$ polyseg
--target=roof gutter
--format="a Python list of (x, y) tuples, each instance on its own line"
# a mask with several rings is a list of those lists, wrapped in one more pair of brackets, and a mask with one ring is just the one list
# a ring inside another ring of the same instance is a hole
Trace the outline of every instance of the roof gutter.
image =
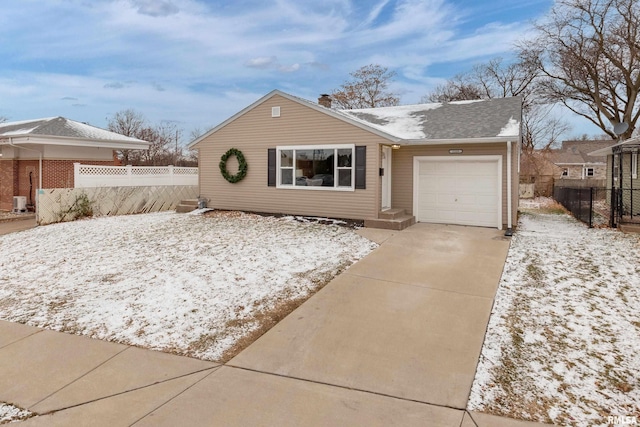
[(399, 143), (402, 145), (454, 145), (463, 144), (486, 143), (510, 143), (513, 139), (518, 137), (516, 134), (511, 136), (482, 137), (476, 138), (465, 138), (443, 139), (413, 139), (403, 140)]
[(55, 145), (92, 147), (95, 148), (122, 149), (149, 149), (150, 143), (140, 140), (140, 142), (130, 141), (103, 140), (97, 139), (92, 140), (84, 138), (76, 138), (56, 136), (24, 136), (16, 137), (22, 140), (21, 143), (26, 144), (45, 144), (50, 145), (51, 141), (55, 141)]

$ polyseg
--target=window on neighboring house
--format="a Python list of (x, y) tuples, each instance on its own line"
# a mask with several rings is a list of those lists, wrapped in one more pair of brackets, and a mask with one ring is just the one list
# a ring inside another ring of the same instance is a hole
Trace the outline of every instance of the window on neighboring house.
[(594, 168), (590, 167), (586, 167), (588, 168), (585, 168), (585, 173), (584, 173), (586, 178), (593, 177), (594, 175)]
[(568, 177), (569, 172), (568, 169), (569, 168), (563, 168), (561, 176), (564, 177)]
[(632, 154), (631, 163), (632, 175), (632, 179), (637, 179), (638, 159), (638, 154), (639, 153), (635, 152), (633, 153)]
[(328, 146), (311, 146), (277, 147), (276, 151), (277, 165), (277, 187), (288, 188), (354, 190), (355, 171), (354, 173), (355, 145), (340, 145)]

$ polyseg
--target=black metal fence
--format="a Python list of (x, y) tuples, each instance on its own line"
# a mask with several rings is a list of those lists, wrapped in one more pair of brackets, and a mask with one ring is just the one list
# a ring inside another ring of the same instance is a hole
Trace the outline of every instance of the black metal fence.
[[(596, 211), (596, 204), (599, 200), (606, 204), (607, 196), (607, 192), (606, 188), (597, 188), (593, 187), (585, 188), (559, 187), (554, 187), (554, 199), (572, 213), (573, 216), (586, 224), (590, 227), (593, 227), (597, 216), (602, 219), (602, 212)], [(603, 221), (597, 221), (600, 223)]]
[(611, 226), (615, 226), (620, 223), (640, 223), (640, 189), (618, 188), (613, 190), (613, 205)]

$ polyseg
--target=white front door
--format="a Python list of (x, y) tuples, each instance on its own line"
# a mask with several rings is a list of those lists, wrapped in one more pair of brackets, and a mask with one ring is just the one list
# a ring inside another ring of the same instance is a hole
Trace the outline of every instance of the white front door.
[(391, 209), (391, 167), (392, 151), (391, 147), (383, 146), (382, 149), (382, 167), (383, 171), (382, 182), (382, 197), (381, 210)]

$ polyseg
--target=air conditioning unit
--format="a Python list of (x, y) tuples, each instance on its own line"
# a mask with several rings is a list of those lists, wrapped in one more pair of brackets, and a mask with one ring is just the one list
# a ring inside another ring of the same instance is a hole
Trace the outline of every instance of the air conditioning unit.
[(14, 196), (13, 199), (13, 212), (16, 213), (22, 213), (27, 211), (26, 204), (28, 199), (24, 196)]

